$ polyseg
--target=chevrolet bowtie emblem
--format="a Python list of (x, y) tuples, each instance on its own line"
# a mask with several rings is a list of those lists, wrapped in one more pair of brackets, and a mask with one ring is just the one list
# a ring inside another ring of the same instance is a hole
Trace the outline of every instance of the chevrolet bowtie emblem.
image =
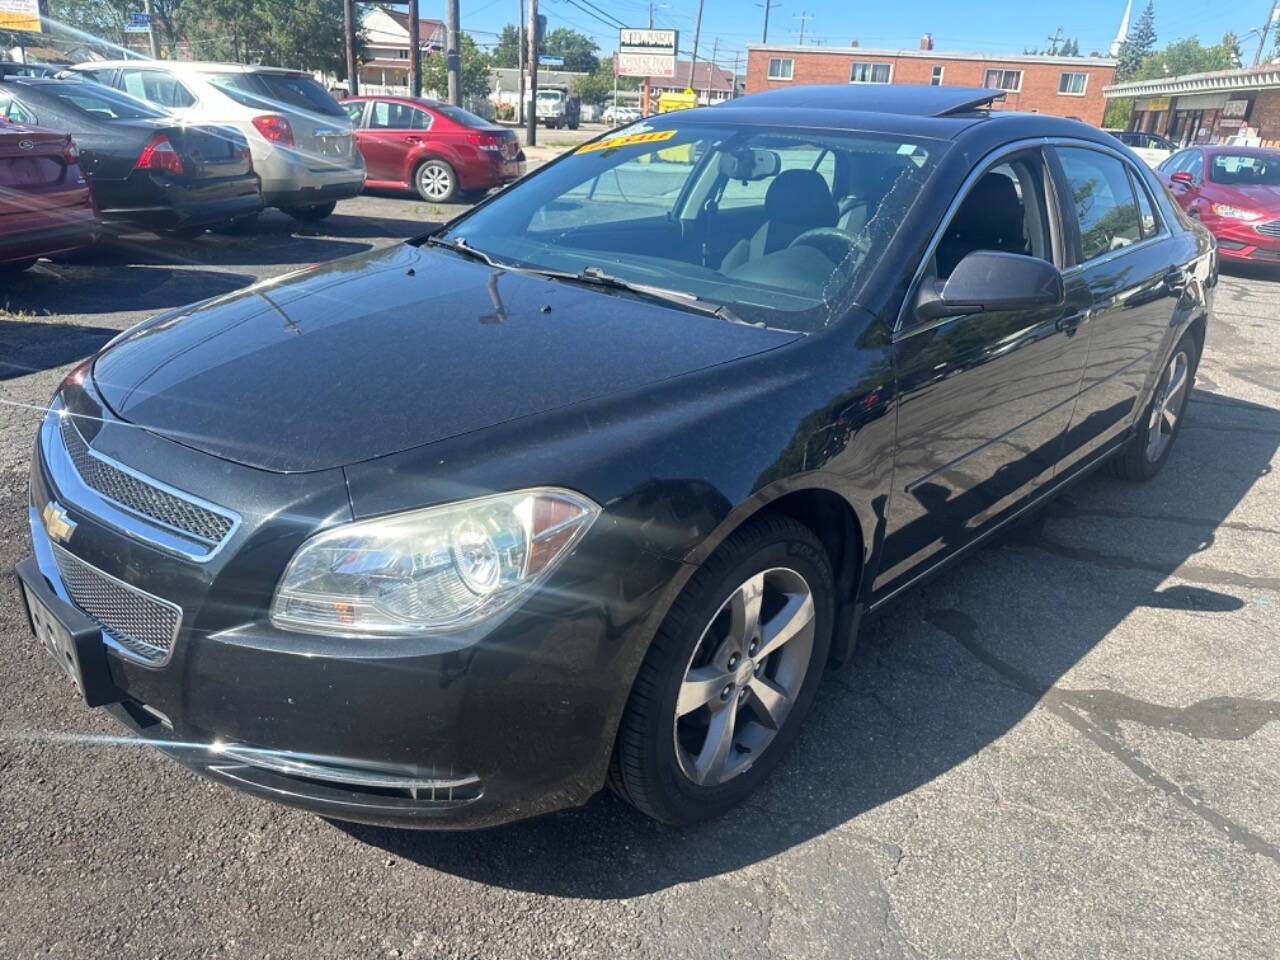
[(75, 531), (77, 524), (68, 518), (64, 510), (54, 502), (49, 502), (42, 512), (42, 520), (45, 531), (52, 541), (66, 543)]

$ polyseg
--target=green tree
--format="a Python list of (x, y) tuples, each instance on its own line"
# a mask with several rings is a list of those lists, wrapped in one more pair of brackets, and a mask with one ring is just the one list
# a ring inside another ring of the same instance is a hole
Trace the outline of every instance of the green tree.
[(1169, 44), (1164, 50), (1152, 54), (1144, 59), (1135, 77), (1139, 80), (1160, 79), (1166, 77), (1229, 69), (1235, 66), (1231, 49), (1221, 44), (1210, 47), (1203, 47), (1197, 37), (1193, 36)]
[[(587, 76), (574, 78), (573, 91), (583, 103), (604, 104), (612, 101), (615, 84), (612, 59), (601, 60), (596, 70)], [(639, 89), (641, 79), (636, 77), (617, 77), (617, 89), (631, 91)]]
[(1132, 117), (1134, 106), (1133, 98), (1108, 99), (1103, 121), (1103, 127), (1107, 129), (1126, 129)]
[(1149, 0), (1138, 20), (1130, 30), (1119, 50), (1116, 79), (1122, 81), (1134, 78), (1137, 74), (1145, 59), (1154, 52), (1157, 36), (1155, 29), (1153, 0)]
[(518, 68), (520, 61), (521, 34), (518, 27), (512, 24), (508, 24), (503, 27), (498, 40), (490, 54), (493, 66), (497, 68)]
[[(328, 70), (345, 77), (345, 44), (343, 36), (343, 0), (179, 0), (167, 0), (173, 7), (172, 20), (174, 35), (190, 41), (196, 58), (204, 60), (229, 60), (311, 70)], [(357, 36), (357, 54), (362, 50), (362, 37)]]
[(1079, 44), (1077, 38), (1069, 38), (1058, 51), (1060, 56), (1080, 56)]
[(586, 73), (594, 73), (599, 66), (598, 45), (586, 35), (568, 28), (561, 27), (550, 31), (544, 36), (541, 50), (541, 54), (562, 56), (565, 60), (563, 70)]
[[(464, 32), (460, 38), (459, 50), (461, 63), (461, 93), (468, 97), (483, 97), (489, 93), (491, 82), (491, 58), (478, 48), (471, 36)], [(422, 64), (422, 82), (424, 90), (431, 91), (442, 97), (447, 94), (448, 86), (446, 56), (441, 52), (424, 57)]]
[(122, 46), (125, 40), (124, 25), (135, 5), (131, 0), (49, 0), (47, 9), (49, 18), (85, 42), (104, 41), (108, 44)]
[(1238, 36), (1233, 32), (1229, 31), (1223, 35), (1221, 46), (1226, 49), (1232, 61), (1232, 66), (1235, 67), (1242, 65), (1242, 52), (1240, 42)]

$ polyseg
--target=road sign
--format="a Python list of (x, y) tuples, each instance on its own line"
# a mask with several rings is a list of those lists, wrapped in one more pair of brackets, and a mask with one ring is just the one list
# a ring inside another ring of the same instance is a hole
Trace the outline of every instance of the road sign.
[(42, 32), (38, 0), (0, 0), (0, 29), (34, 32)]
[(123, 28), (125, 33), (145, 33), (149, 32), (150, 27), (148, 14), (144, 12), (131, 12)]
[(559, 67), (564, 65), (564, 57), (557, 55), (539, 55), (539, 65), (544, 66), (555, 66)]
[(662, 78), (674, 78), (679, 31), (664, 29), (622, 28), (619, 37), (617, 73), (622, 76), (642, 76)]

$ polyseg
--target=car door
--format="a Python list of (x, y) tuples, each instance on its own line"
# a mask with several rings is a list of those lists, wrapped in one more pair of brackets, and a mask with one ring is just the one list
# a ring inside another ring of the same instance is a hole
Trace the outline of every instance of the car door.
[[(899, 405), (893, 488), (888, 506), (883, 560), (875, 589), (883, 596), (896, 591), (1006, 517), (1051, 478), (1085, 364), (1087, 346), (1077, 327), (1088, 308), (1088, 290), (1078, 282), (1067, 285), (1066, 304), (1054, 307), (972, 314), (918, 322), (907, 310), (894, 337), (895, 373)], [(963, 201), (954, 204), (907, 302), (911, 305), (921, 284), (946, 277), (968, 251), (990, 249), (1035, 256), (1062, 266), (1065, 247), (1055, 188), (1040, 147), (1015, 151), (988, 165), (968, 183)]]
[(183, 117), (190, 117), (198, 103), (196, 97), (181, 81), (167, 71), (144, 67), (121, 67), (116, 78), (115, 86), (124, 92)]
[[(1189, 149), (1176, 154), (1170, 159), (1168, 167), (1164, 168), (1166, 186), (1177, 203), (1189, 213), (1193, 213), (1200, 198), (1200, 190), (1204, 177), (1204, 163), (1202, 150)], [(1191, 183), (1173, 179), (1173, 173), (1185, 173), (1190, 175)]]
[(432, 117), (422, 109), (394, 101), (377, 99), (371, 102), (366, 118), (366, 126), (357, 131), (357, 143), (366, 163), (368, 180), (404, 184), (408, 182), (409, 155), (424, 143), (432, 125)]
[(1181, 250), (1154, 201), (1149, 182), (1136, 167), (1105, 147), (1082, 145), (1053, 147), (1055, 173), (1062, 181), (1058, 192), (1066, 198), (1067, 233), (1071, 240), (1075, 264), (1065, 275), (1087, 285), (1091, 301), (1089, 320), (1084, 326), (1089, 347), (1087, 364), (1058, 471), (1067, 474), (1119, 443), (1132, 421), (1155, 355), (1170, 330), (1189, 267), (1195, 255), (1193, 245)]

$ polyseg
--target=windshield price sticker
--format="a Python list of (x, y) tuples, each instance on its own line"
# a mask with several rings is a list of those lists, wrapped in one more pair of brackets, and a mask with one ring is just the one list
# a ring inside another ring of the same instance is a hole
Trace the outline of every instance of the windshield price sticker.
[(674, 137), (678, 131), (674, 129), (670, 129), (622, 136), (586, 144), (579, 148), (577, 152), (589, 152), (626, 146), (665, 141)]

